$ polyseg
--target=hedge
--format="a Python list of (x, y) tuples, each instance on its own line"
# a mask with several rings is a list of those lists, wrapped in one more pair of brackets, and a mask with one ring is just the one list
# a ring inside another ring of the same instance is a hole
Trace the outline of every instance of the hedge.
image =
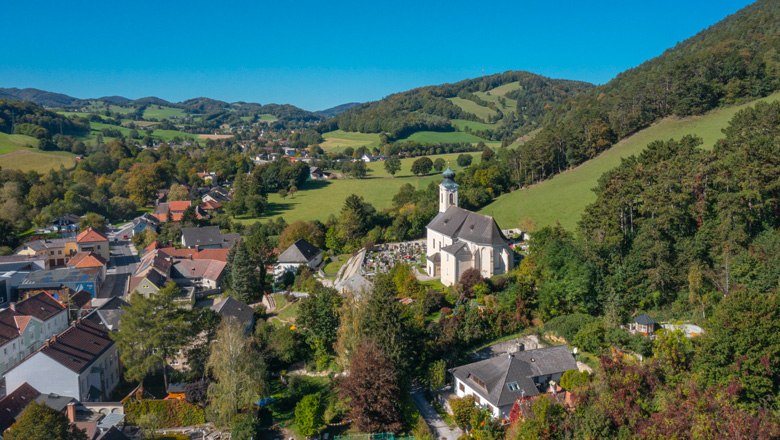
[(143, 415), (153, 414), (159, 423), (158, 427), (162, 429), (196, 425), (205, 423), (205, 413), (203, 408), (189, 403), (185, 401), (173, 400), (129, 400), (124, 403), (126, 417), (129, 424), (136, 424)]

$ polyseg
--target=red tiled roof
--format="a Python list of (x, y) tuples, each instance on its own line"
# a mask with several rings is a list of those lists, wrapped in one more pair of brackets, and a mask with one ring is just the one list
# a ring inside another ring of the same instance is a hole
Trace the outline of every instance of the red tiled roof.
[(173, 247), (160, 248), (159, 251), (171, 257), (180, 259), (184, 259), (205, 260), (203, 259), (215, 260), (223, 262), (227, 262), (227, 257), (230, 249), (203, 249), (201, 250), (185, 248), (187, 249), (177, 249)]
[(205, 210), (217, 210), (221, 208), (222, 208), (222, 204), (218, 202), (216, 202), (212, 200), (207, 200), (200, 205), (201, 208)]
[(90, 227), (77, 235), (76, 240), (79, 243), (100, 242), (104, 241), (108, 241), (107, 237), (99, 232), (94, 230)]
[(191, 206), (191, 201), (171, 201), (168, 203), (168, 207), (171, 212), (178, 212), (178, 211), (182, 212), (184, 211)]
[(16, 312), (34, 317), (42, 321), (46, 321), (59, 313), (65, 309), (62, 303), (53, 298), (51, 295), (45, 292), (41, 292), (15, 304), (15, 308)]
[(77, 373), (83, 372), (101, 355), (112, 346), (113, 342), (105, 329), (98, 325), (86, 320), (81, 320), (75, 322), (67, 329), (47, 342), (39, 351), (48, 356), (62, 365)]
[(19, 315), (14, 317), (15, 322), (18, 329), (18, 332), (20, 335), (23, 334), (27, 326), (31, 320), (32, 319), (30, 316), (24, 315)]
[(69, 267), (84, 268), (98, 268), (102, 267), (106, 265), (106, 261), (101, 256), (97, 255), (90, 251), (91, 252), (78, 252), (65, 264)]

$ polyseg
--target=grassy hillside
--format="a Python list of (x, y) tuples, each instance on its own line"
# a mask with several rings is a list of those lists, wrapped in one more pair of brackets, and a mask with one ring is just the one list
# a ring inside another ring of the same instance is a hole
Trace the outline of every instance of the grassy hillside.
[[(402, 159), (402, 167), (395, 177), (389, 176), (384, 169), (384, 162), (369, 163), (369, 177), (365, 179), (347, 179), (328, 181), (309, 181), (296, 193), (283, 199), (277, 194), (269, 194), (269, 209), (267, 215), (260, 218), (238, 218), (240, 222), (249, 223), (282, 217), (289, 223), (298, 220), (326, 220), (329, 215), (339, 213), (345, 199), (353, 193), (361, 196), (380, 210), (391, 207), (393, 197), (402, 185), (409, 183), (419, 189), (425, 188), (430, 182), (438, 182), (442, 179), (437, 171), (427, 176), (418, 177), (411, 174), (410, 169), (415, 158)], [(456, 172), (461, 169), (457, 165), (455, 160), (458, 154), (428, 156), (433, 159), (444, 158)], [(473, 154), (475, 164), (480, 160), (479, 154)]]
[(375, 133), (370, 133), (348, 132), (341, 130), (336, 130), (322, 134), (325, 141), (319, 145), (326, 151), (336, 152), (341, 151), (348, 147), (356, 148), (361, 146), (365, 146), (369, 148), (380, 147), (379, 134)]
[(67, 152), (42, 151), (34, 149), (20, 148), (4, 154), (0, 154), (0, 167), (7, 169), (17, 169), (23, 171), (37, 171), (43, 173), (47, 172), (52, 169), (57, 169), (61, 166), (68, 168), (72, 168), (75, 164), (75, 155)]
[(182, 118), (188, 115), (184, 110), (180, 108), (161, 106), (151, 105), (144, 110), (143, 119), (159, 119)]
[(472, 134), (457, 131), (449, 132), (420, 131), (413, 134), (406, 138), (400, 140), (397, 142), (412, 141), (424, 144), (451, 143), (468, 143), (489, 142), (489, 141)]
[(649, 127), (619, 142), (609, 150), (573, 169), (558, 175), (551, 179), (525, 189), (503, 195), (481, 210), (482, 213), (494, 216), (501, 227), (506, 228), (520, 226), (531, 229), (552, 225), (557, 222), (568, 229), (573, 230), (586, 207), (596, 199), (592, 190), (603, 173), (617, 166), (623, 158), (639, 153), (651, 142), (657, 140), (678, 139), (687, 134), (693, 134), (702, 138), (704, 142), (703, 148), (711, 148), (722, 135), (721, 130), (725, 127), (736, 112), (759, 101), (774, 101), (780, 99), (780, 93), (776, 93), (768, 97), (742, 105), (718, 109), (704, 115), (681, 118), (668, 117)]
[(449, 101), (461, 108), (464, 112), (472, 114), (476, 116), (481, 120), (486, 121), (497, 114), (497, 111), (488, 107), (483, 106), (471, 100), (458, 97), (449, 98)]
[(17, 134), (9, 134), (0, 132), (0, 154), (4, 154), (23, 148), (33, 148), (37, 147), (39, 142), (38, 139), (29, 136)]

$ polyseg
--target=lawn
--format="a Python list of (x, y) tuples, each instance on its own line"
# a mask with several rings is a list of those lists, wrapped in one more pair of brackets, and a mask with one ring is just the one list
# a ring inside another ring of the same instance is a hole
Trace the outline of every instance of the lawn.
[(361, 146), (365, 146), (371, 148), (380, 146), (379, 134), (373, 133), (347, 132), (342, 130), (336, 130), (322, 134), (325, 141), (319, 145), (326, 151), (331, 152), (339, 152), (348, 147), (356, 148)]
[(489, 141), (472, 134), (458, 131), (448, 132), (420, 131), (421, 132), (416, 132), (404, 139), (400, 139), (396, 142), (401, 143), (407, 141), (413, 141), (422, 144), (462, 143), (468, 143), (489, 142)]
[(260, 122), (261, 121), (273, 122), (277, 120), (277, 118), (275, 115), (269, 114), (261, 114), (259, 118)]
[[(651, 142), (657, 140), (678, 139), (687, 134), (694, 134), (701, 137), (704, 142), (703, 147), (709, 149), (723, 136), (721, 130), (725, 127), (736, 112), (755, 103), (755, 102), (715, 110), (705, 115), (685, 118), (667, 118), (621, 141), (606, 152), (574, 169), (570, 170), (529, 188), (502, 195), (495, 201), (481, 210), (482, 213), (493, 216), (502, 228), (522, 226), (530, 230), (558, 223), (570, 230), (574, 229), (586, 207), (595, 200), (595, 195), (592, 191), (602, 174), (620, 164), (621, 159), (638, 154)], [(774, 101), (780, 99), (779, 92), (758, 101)]]
[(348, 261), (352, 254), (341, 254), (329, 258), (330, 261), (323, 267), (323, 271), (327, 277), (331, 278), (335, 278), (340, 268)]
[[(404, 158), (401, 169), (393, 178), (384, 170), (384, 162), (376, 162), (368, 164), (369, 176), (364, 179), (343, 179), (328, 181), (309, 181), (293, 195), (283, 198), (275, 193), (268, 195), (269, 207), (265, 216), (258, 218), (248, 218), (240, 217), (235, 220), (244, 223), (249, 223), (282, 217), (289, 223), (299, 220), (315, 220), (326, 221), (331, 214), (338, 215), (347, 197), (352, 194), (361, 196), (379, 210), (391, 207), (393, 197), (403, 185), (408, 183), (421, 190), (432, 182), (439, 182), (441, 178), (440, 173), (433, 171), (428, 175), (419, 177), (411, 174), (410, 167), (416, 158)], [(441, 157), (449, 162), (450, 167), (457, 172), (462, 169), (455, 161), (459, 153), (450, 154), (427, 156), (434, 160)], [(475, 165), (480, 159), (479, 153), (467, 153), (473, 156)]]
[(452, 98), (447, 98), (452, 102), (458, 106), (463, 110), (474, 115), (486, 122), (490, 117), (494, 116), (498, 113), (491, 108), (482, 106), (470, 100), (465, 99), (457, 97)]
[(47, 172), (52, 169), (59, 169), (60, 165), (66, 168), (72, 168), (75, 163), (75, 157), (72, 153), (55, 151), (41, 151), (33, 149), (20, 149), (4, 154), (0, 154), (0, 167), (7, 169), (17, 169), (23, 171), (37, 171), (43, 173)]
[(151, 105), (144, 110), (143, 119), (159, 119), (182, 118), (188, 115), (183, 109), (171, 107)]
[[(94, 139), (97, 134), (106, 128), (119, 130), (126, 138), (130, 136), (131, 129), (126, 127), (113, 125), (102, 123), (90, 122), (91, 130), (89, 137), (90, 140)], [(195, 138), (195, 135), (175, 130), (169, 130), (153, 129), (152, 137), (163, 140), (168, 141), (176, 137), (187, 138), (185, 137)], [(145, 135), (145, 131), (138, 129), (139, 135), (143, 138)]]
[(0, 154), (5, 154), (23, 148), (33, 148), (37, 147), (39, 142), (36, 138), (30, 136), (18, 134), (9, 134), (0, 132)]

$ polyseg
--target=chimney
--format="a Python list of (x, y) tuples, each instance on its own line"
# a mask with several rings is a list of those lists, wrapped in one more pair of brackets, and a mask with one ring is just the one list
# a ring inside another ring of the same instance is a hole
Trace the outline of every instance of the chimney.
[(71, 402), (67, 404), (66, 409), (66, 414), (69, 421), (72, 424), (76, 422), (76, 406), (75, 402)]
[(521, 352), (525, 350), (525, 346), (524, 343), (519, 342), (517, 345), (517, 352)]

